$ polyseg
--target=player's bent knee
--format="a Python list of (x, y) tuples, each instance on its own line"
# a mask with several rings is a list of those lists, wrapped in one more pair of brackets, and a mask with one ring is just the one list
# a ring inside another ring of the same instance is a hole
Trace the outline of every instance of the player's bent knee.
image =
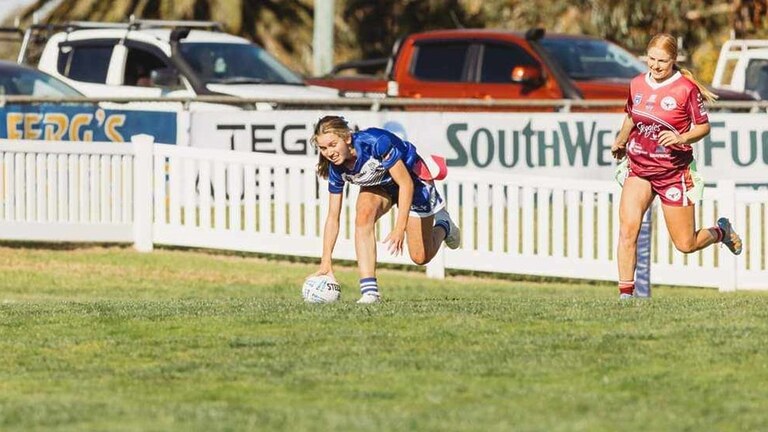
[(691, 241), (681, 242), (682, 241), (673, 242), (675, 246), (675, 247), (679, 252), (686, 253), (691, 253), (697, 251), (695, 243), (692, 239)]
[(367, 211), (360, 211), (356, 214), (355, 223), (355, 227), (373, 227), (376, 221), (376, 215), (375, 211), (371, 212)]
[(413, 251), (410, 255), (410, 256), (413, 262), (418, 265), (425, 265), (431, 260), (428, 257), (425, 252), (417, 253), (413, 253)]

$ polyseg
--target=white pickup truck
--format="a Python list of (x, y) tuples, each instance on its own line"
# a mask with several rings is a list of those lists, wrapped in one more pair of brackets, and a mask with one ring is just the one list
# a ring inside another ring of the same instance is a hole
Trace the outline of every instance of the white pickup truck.
[[(200, 95), (229, 95), (247, 98), (276, 98), (296, 100), (329, 99), (338, 97), (338, 90), (306, 85), (301, 77), (290, 70), (260, 47), (243, 38), (224, 33), (212, 22), (142, 20), (131, 19), (128, 23), (75, 22), (60, 26), (60, 30), (48, 37), (37, 65), (39, 69), (67, 83), (89, 97), (184, 97)], [(27, 43), (23, 43), (19, 61), (24, 62)], [(25, 36), (25, 42), (33, 39), (31, 28)], [(269, 105), (257, 103), (257, 108), (270, 109)]]
[(768, 40), (740, 39), (727, 40), (721, 49), (718, 59), (712, 83), (713, 88), (735, 91), (747, 93), (759, 99), (768, 99)]

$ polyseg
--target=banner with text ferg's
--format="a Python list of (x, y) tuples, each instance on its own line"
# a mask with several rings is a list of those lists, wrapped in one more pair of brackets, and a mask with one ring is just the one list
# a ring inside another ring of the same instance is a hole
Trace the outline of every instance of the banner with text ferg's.
[[(172, 144), (186, 140), (185, 131), (177, 131), (177, 119), (180, 113), (168, 111), (141, 111), (106, 109), (85, 105), (36, 104), (38, 105), (6, 105), (0, 108), (0, 138), (17, 139), (68, 141), (100, 141), (123, 142), (130, 141), (131, 136), (138, 134), (148, 134), (154, 136), (157, 143)], [(179, 136), (179, 132), (185, 133)]]
[[(294, 157), (306, 157), (311, 167), (318, 156), (309, 141), (314, 125), (321, 116), (331, 114), (343, 115), (353, 126), (362, 129), (369, 127), (383, 127), (414, 143), (422, 154), (441, 154), (447, 158), (450, 168), (477, 169), (522, 175), (612, 180), (615, 163), (611, 157), (610, 148), (623, 119), (624, 114), (506, 113), (343, 112), (298, 111), (232, 113), (192, 112), (190, 146), (284, 155)], [(699, 170), (707, 183), (729, 178), (741, 183), (768, 183), (768, 122), (765, 114), (715, 114), (710, 115), (711, 133), (705, 139), (693, 145)]]

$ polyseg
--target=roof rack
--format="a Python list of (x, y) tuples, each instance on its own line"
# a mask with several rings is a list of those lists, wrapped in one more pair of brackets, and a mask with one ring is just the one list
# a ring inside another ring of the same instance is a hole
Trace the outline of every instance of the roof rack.
[(107, 22), (83, 21), (72, 21), (62, 25), (73, 30), (80, 29), (97, 29), (101, 28), (112, 29), (136, 29), (159, 28), (183, 28), (206, 29), (219, 31), (223, 31), (223, 27), (220, 22), (212, 21), (176, 20), (141, 19), (131, 15), (128, 22), (117, 23)]
[[(14, 27), (0, 26), (0, 41), (16, 41), (23, 37), (24, 31), (20, 26), (20, 19), (17, 17), (14, 21)], [(13, 32), (14, 36), (5, 35)]]

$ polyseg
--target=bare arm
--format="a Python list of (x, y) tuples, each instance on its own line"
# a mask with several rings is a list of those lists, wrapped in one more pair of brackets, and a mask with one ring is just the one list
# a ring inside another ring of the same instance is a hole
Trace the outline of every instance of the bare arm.
[(622, 159), (626, 154), (626, 145), (630, 135), (631, 131), (634, 126), (634, 122), (629, 115), (626, 115), (624, 119), (620, 130), (616, 137), (611, 149), (612, 156), (618, 160)]
[(315, 275), (326, 274), (334, 278), (332, 267), (332, 254), (338, 237), (340, 226), (340, 216), (343, 198), (343, 193), (331, 193), (329, 196), (329, 206), (323, 236), (323, 248), (320, 269)]
[(696, 142), (708, 135), (710, 131), (710, 123), (696, 124), (692, 129), (682, 134), (678, 134), (674, 131), (664, 131), (659, 134), (659, 143), (664, 146), (691, 144)]
[(410, 209), (413, 199), (414, 184), (406, 165), (401, 161), (397, 161), (388, 171), (399, 188), (398, 199), (398, 210), (397, 219), (391, 233), (387, 237), (384, 242), (389, 244), (389, 250), (394, 254), (398, 254), (402, 253), (403, 243), (409, 215)]

